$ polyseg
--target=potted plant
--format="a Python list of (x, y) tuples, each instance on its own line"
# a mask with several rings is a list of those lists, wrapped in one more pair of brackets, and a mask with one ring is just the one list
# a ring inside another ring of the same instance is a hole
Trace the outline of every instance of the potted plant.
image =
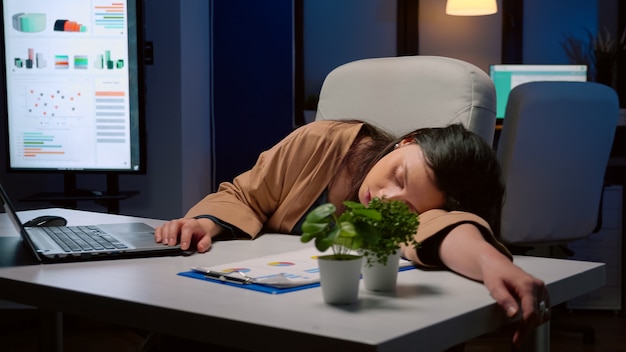
[(332, 203), (323, 204), (314, 209), (308, 214), (302, 226), (303, 233), (301, 237), (301, 241), (306, 243), (314, 239), (316, 248), (321, 252), (325, 252), (328, 248), (332, 248), (334, 260), (345, 260), (354, 255), (353, 250), (360, 249), (364, 242), (369, 243), (377, 242), (378, 234), (374, 226), (381, 218), (381, 214), (376, 210), (369, 209), (360, 203), (349, 201), (344, 202), (346, 209), (339, 217), (335, 216), (336, 208)]
[(346, 209), (339, 217), (335, 214), (336, 208), (331, 202), (319, 206), (310, 212), (303, 223), (301, 241), (306, 243), (314, 239), (316, 248), (322, 253), (332, 247), (333, 254), (317, 256), (323, 297), (326, 303), (333, 304), (351, 304), (357, 302), (360, 276), (363, 256), (355, 251), (359, 249), (364, 242), (368, 243), (373, 242), (378, 234), (371, 223), (380, 220), (380, 213), (374, 210), (367, 209), (359, 203), (348, 201), (344, 202)]
[[(314, 239), (317, 250), (323, 252), (332, 247), (333, 255), (318, 256), (321, 284), (325, 300), (329, 303), (338, 299), (332, 299), (330, 291), (336, 297), (336, 292), (330, 287), (326, 267), (332, 265), (348, 266), (345, 262), (350, 261), (358, 263), (359, 269), (352, 269), (356, 272), (350, 282), (354, 285), (349, 289), (352, 298), (342, 298), (339, 303), (353, 303), (357, 297), (363, 255), (367, 258), (364, 268), (376, 267), (395, 268), (395, 273), (391, 274), (394, 288), (397, 275), (399, 256), (399, 244), (404, 243), (412, 243), (417, 246), (413, 238), (419, 222), (416, 214), (411, 212), (407, 205), (399, 201), (374, 198), (368, 206), (356, 202), (348, 201), (344, 202), (346, 209), (340, 216), (336, 217), (336, 207), (330, 203), (320, 205), (308, 214), (302, 226), (303, 233), (301, 238), (301, 242), (308, 242)], [(337, 267), (329, 270), (333, 274), (338, 276), (339, 286), (345, 288), (348, 279), (340, 275)], [(373, 290), (388, 290), (384, 287), (378, 288), (374, 285)], [(392, 265), (385, 265), (390, 261)]]
[(608, 27), (604, 26), (602, 31), (598, 31), (596, 34), (586, 29), (586, 38), (579, 38), (571, 34), (565, 35), (565, 41), (561, 45), (572, 64), (585, 64), (589, 67), (588, 74), (589, 80), (605, 84), (612, 87), (615, 87), (616, 71), (616, 63), (626, 52), (626, 26), (623, 30), (621, 36), (612, 37)]
[(375, 198), (368, 204), (368, 209), (377, 211), (382, 216), (377, 220), (368, 220), (378, 235), (365, 239), (361, 246), (366, 259), (362, 269), (363, 278), (366, 289), (377, 291), (390, 291), (395, 290), (400, 257), (400, 244), (410, 245), (417, 249), (420, 244), (414, 239), (419, 223), (418, 215), (410, 211), (409, 207), (404, 202)]

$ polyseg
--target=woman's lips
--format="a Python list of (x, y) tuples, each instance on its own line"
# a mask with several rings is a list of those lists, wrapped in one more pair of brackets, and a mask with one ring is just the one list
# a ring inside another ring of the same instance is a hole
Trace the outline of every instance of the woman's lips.
[(370, 203), (371, 199), (371, 194), (369, 190), (367, 190), (365, 194), (364, 201), (365, 201), (365, 205), (368, 205)]

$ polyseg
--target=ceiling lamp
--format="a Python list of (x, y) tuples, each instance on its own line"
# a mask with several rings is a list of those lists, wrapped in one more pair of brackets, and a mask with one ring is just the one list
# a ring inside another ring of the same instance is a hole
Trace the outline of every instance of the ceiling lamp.
[(450, 15), (461, 16), (475, 16), (488, 15), (493, 14), (497, 12), (497, 0), (447, 0), (446, 9), (446, 14)]

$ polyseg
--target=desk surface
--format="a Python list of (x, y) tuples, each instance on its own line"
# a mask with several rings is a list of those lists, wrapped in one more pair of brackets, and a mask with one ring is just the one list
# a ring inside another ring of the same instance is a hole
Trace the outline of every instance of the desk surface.
[[(396, 351), (407, 346), (420, 346), (419, 351), (438, 351), (494, 330), (507, 323), (507, 319), (482, 285), (450, 272), (411, 270), (399, 273), (397, 292), (385, 294), (370, 292), (361, 287), (359, 294), (359, 303), (351, 306), (332, 306), (324, 304), (320, 287), (278, 295), (274, 295), (183, 277), (176, 274), (196, 265), (209, 266), (300, 249), (311, 244), (302, 244), (296, 236), (268, 234), (253, 241), (229, 241), (215, 243), (210, 253), (188, 256), (40, 265), (0, 268), (0, 298), (52, 310), (92, 317), (121, 324), (247, 350), (270, 351), (281, 345), (296, 345), (298, 350), (307, 351), (332, 346), (334, 350), (351, 351)], [(516, 264), (545, 281), (551, 294), (551, 303), (555, 305), (604, 285), (605, 264), (543, 258), (515, 257)], [(54, 208), (43, 211), (19, 212), (24, 221), (44, 213), (66, 216), (69, 225), (137, 221), (138, 218)], [(17, 236), (4, 213), (0, 217), (0, 236)], [(162, 221), (140, 219), (154, 226)]]

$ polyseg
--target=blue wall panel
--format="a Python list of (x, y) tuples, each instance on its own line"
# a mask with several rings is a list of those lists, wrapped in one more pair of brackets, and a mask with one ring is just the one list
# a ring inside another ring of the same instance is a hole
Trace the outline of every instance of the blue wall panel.
[(260, 152), (270, 147), (289, 133), (294, 125), (294, 55), (293, 0), (258, 1), (250, 0), (213, 1), (213, 72), (214, 76), (213, 89), (213, 117), (215, 136), (215, 183), (228, 181), (254, 164)]

